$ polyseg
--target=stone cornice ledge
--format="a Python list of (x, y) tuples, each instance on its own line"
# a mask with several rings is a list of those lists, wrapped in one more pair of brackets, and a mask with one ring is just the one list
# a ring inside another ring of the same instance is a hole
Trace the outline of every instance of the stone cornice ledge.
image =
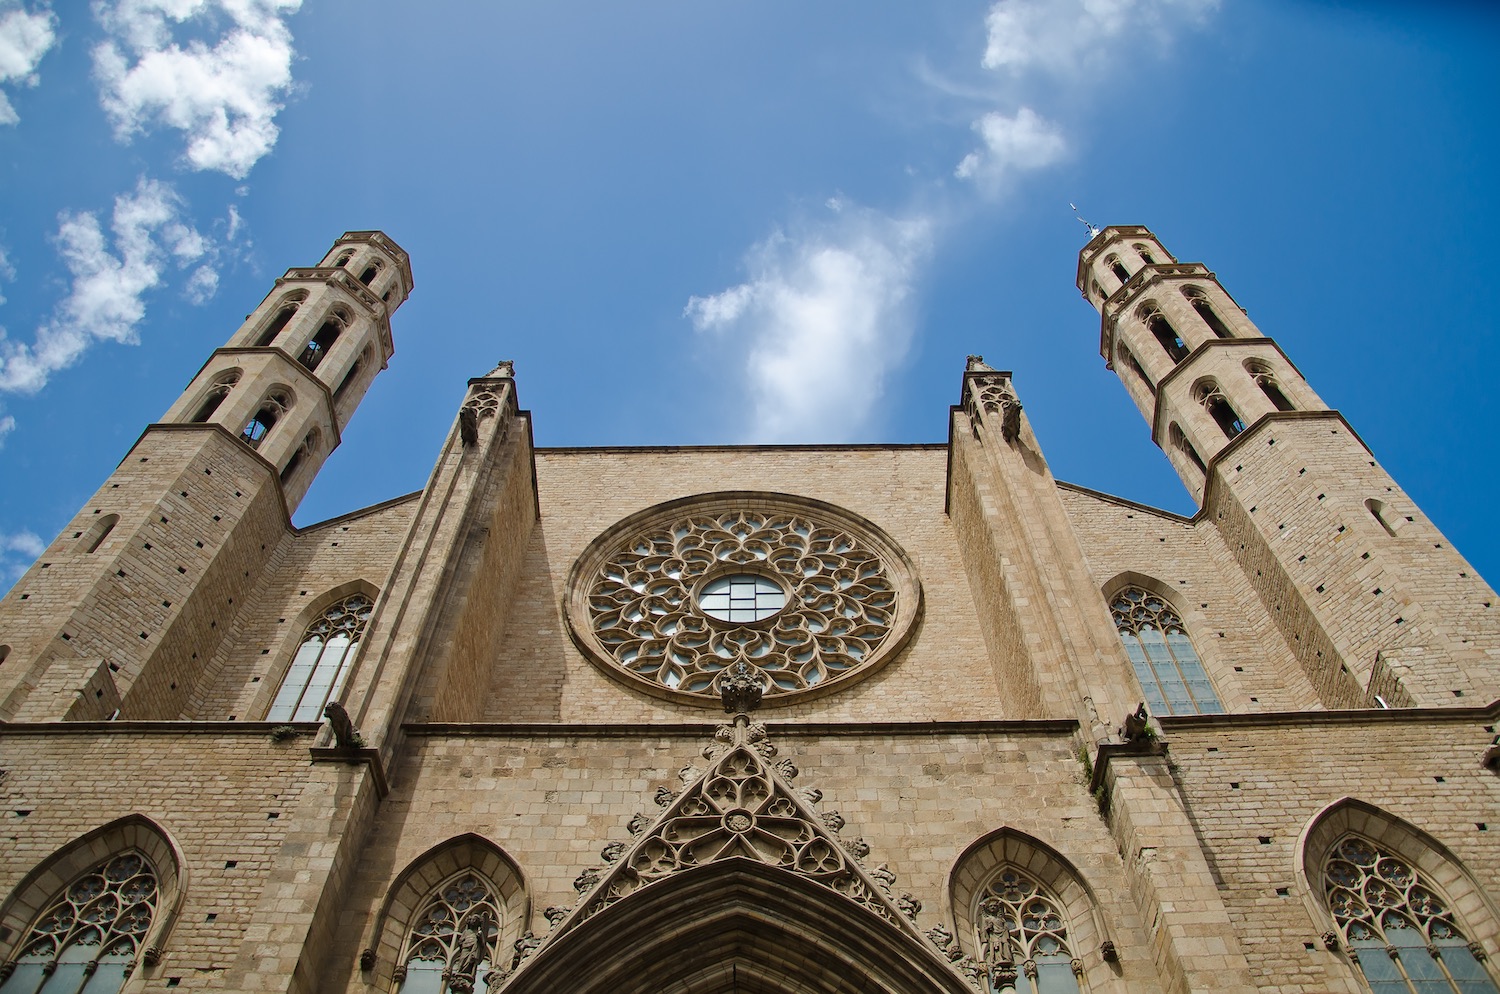
[(224, 721), (166, 720), (116, 720), (112, 721), (0, 722), (0, 735), (65, 735), (83, 732), (105, 732), (113, 734), (202, 734), (270, 736), (274, 729), (285, 727), (295, 730), (297, 737), (314, 737), (322, 726), (323, 722)]
[(1159, 725), (1164, 735), (1169, 736), (1174, 731), (1223, 730), (1275, 726), (1319, 726), (1336, 724), (1391, 723), (1436, 721), (1481, 722), (1500, 720), (1500, 698), (1487, 705), (1464, 707), (1443, 707), (1377, 708), (1196, 715), (1152, 715), (1152, 720)]
[[(656, 737), (710, 737), (722, 721), (674, 723), (633, 722), (629, 723), (455, 723), (435, 722), (403, 724), (402, 731), (412, 737), (534, 737), (543, 736), (589, 738)], [(1067, 735), (1076, 732), (1079, 726), (1075, 719), (1033, 719), (909, 722), (835, 722), (781, 721), (758, 712), (755, 719), (764, 721), (773, 736), (835, 736), (967, 734), (1014, 734)]]
[(370, 771), (373, 785), (376, 791), (377, 800), (383, 800), (390, 792), (379, 750), (375, 748), (362, 748), (354, 749), (335, 747), (314, 747), (310, 749), (311, 762), (316, 763), (342, 763), (350, 765), (366, 765)]

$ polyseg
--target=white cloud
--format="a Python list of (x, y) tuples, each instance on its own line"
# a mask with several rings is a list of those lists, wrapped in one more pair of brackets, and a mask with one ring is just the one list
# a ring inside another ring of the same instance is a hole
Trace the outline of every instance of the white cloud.
[(1178, 21), (1199, 22), (1218, 5), (1218, 0), (997, 0), (986, 17), (987, 43), (982, 62), (985, 68), (1019, 74), (1034, 68), (1059, 77), (1077, 77), (1099, 68), (1109, 56), (1109, 42), (1128, 33), (1146, 33), (1165, 41)]
[[(9, 5), (0, 3), (0, 83), (14, 83), (26, 86), (36, 86), (38, 79), (35, 70), (43, 57), (56, 40), (55, 18), (51, 11), (44, 7), (34, 13), (20, 7), (4, 8)], [(0, 125), (14, 125), (20, 120), (5, 91), (0, 90)]]
[(994, 197), (1008, 190), (1008, 180), (1020, 172), (1044, 168), (1065, 158), (1068, 146), (1064, 128), (1020, 104), (1015, 95), (1037, 74), (1049, 76), (1052, 88), (1059, 83), (1075, 87), (1110, 83), (1106, 76), (1118, 53), (1148, 37), (1165, 46), (1179, 25), (1201, 23), (1218, 4), (1218, 0), (996, 0), (986, 16), (987, 42), (981, 62), (984, 68), (1005, 74), (995, 98), (1017, 110), (1010, 114), (998, 109), (983, 114), (971, 124), (984, 144), (962, 158), (955, 170), (956, 177), (972, 181), (985, 196)]
[(10, 433), (14, 431), (16, 424), (15, 417), (6, 415), (0, 417), (0, 448), (3, 448), (4, 442)]
[(751, 279), (712, 296), (691, 298), (683, 312), (700, 332), (712, 333), (719, 359), (742, 364), (751, 407), (745, 441), (850, 440), (868, 429), (887, 374), (905, 357), (914, 331), (913, 295), (925, 262), (930, 257), (935, 221), (927, 216), (896, 218), (839, 201), (834, 216), (791, 235), (779, 232), (752, 248), (746, 258)]
[[(208, 243), (181, 217), (182, 203), (169, 185), (142, 178), (133, 193), (116, 197), (111, 223), (114, 244), (111, 250), (97, 215), (91, 212), (61, 214), (56, 242), (73, 279), (67, 297), (57, 305), (51, 318), (38, 329), (34, 344), (14, 343), (0, 336), (0, 390), (34, 393), (45, 385), (51, 373), (74, 364), (95, 340), (104, 339), (129, 344), (137, 342), (136, 327), (145, 313), (144, 294), (163, 283), (163, 272), (172, 259), (184, 267), (211, 253)], [(196, 274), (189, 282), (205, 288), (209, 280)]]
[(973, 128), (984, 142), (983, 148), (967, 154), (955, 170), (956, 177), (973, 180), (982, 190), (992, 195), (999, 192), (1007, 180), (1017, 173), (1043, 168), (1061, 160), (1066, 155), (1067, 145), (1058, 126), (1042, 118), (1028, 107), (1022, 107), (1012, 118), (998, 112), (987, 113), (973, 123)]
[[(94, 48), (94, 63), (103, 107), (111, 118), (121, 141), (157, 122), (183, 132), (187, 140), (185, 159), (195, 169), (221, 171), (239, 180), (273, 148), (280, 132), (273, 121), (292, 85), (291, 64), (294, 56), (291, 34), (283, 18), (299, 9), (302, 0), (118, 0), (95, 7), (100, 23), (115, 36)], [(211, 44), (197, 38), (180, 43), (173, 38), (177, 27), (195, 22), (210, 23), (226, 16), (231, 25)]]
[[(9, 533), (0, 531), (0, 592), (14, 584), (45, 550), (47, 544), (33, 532), (23, 531)], [(9, 418), (0, 418), (0, 445), (6, 433), (5, 423)]]

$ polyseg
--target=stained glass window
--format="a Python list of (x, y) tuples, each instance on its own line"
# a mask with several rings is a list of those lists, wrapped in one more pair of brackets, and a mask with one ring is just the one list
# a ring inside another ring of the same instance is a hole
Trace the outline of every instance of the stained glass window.
[(1480, 947), (1469, 942), (1459, 920), (1445, 899), (1406, 861), (1362, 837), (1349, 834), (1334, 847), (1324, 867), (1324, 899), (1343, 935), (1351, 956), (1375, 994), (1500, 994), (1482, 962), (1475, 956)]
[(465, 871), (437, 889), (414, 920), (398, 974), (401, 994), (487, 994), (492, 980), (498, 982), (492, 971), (501, 964), (493, 963), (495, 937), (500, 925), (499, 907), (489, 885), (475, 873)]
[(21, 948), (12, 973), (0, 986), (5, 994), (117, 994), (137, 960), (141, 942), (152, 922), (158, 899), (158, 880), (149, 859), (137, 851), (128, 851), (105, 860), (74, 881), (37, 919)]
[(974, 918), (978, 928), (976, 947), (990, 970), (1003, 963), (1013, 964), (1016, 972), (1015, 989), (1019, 994), (1079, 994), (1082, 966), (1070, 947), (1066, 924), (1058, 900), (1036, 881), (1015, 867), (1003, 867), (981, 891)]
[(1223, 713), (1224, 709), (1180, 619), (1163, 599), (1138, 587), (1128, 587), (1116, 595), (1111, 605), (1114, 620), (1151, 711), (1170, 714)]
[(331, 605), (309, 626), (267, 716), (269, 721), (319, 721), (328, 702), (337, 698), (350, 665), (356, 653), (373, 606), (371, 599), (363, 594), (355, 594)]

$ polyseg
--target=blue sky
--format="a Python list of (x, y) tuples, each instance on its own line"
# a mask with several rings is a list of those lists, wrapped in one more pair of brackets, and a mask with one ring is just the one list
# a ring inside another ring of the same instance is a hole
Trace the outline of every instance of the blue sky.
[(1180, 259), (1205, 262), (1443, 530), (1492, 582), (1500, 573), (1500, 541), (1486, 508), (1495, 483), (1498, 339), (1491, 305), (1500, 19), (1480, 5), (1148, 0), (1011, 0), (902, 5), (837, 2), (579, 4), (280, 0), (0, 0), (0, 590), (14, 580), (288, 267), (314, 263), (344, 229), (382, 228), (412, 253), (417, 290), (393, 321), (397, 351), (296, 516), (301, 525), (421, 487), (470, 378), (511, 357), (540, 445), (944, 440), (966, 353), (1009, 370), (1057, 477), (1181, 512), (1193, 506), (1098, 353), (1098, 319), (1072, 285), (1084, 233), (1067, 204), (1097, 223), (1148, 224)]

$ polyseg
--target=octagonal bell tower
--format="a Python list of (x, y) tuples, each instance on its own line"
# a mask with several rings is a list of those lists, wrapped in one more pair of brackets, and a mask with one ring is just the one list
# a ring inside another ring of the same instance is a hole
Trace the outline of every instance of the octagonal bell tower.
[(1327, 707), (1442, 705), (1472, 694), (1488, 701), (1500, 696), (1500, 615), (1495, 594), (1390, 477), (1341, 414), (1324, 403), (1273, 339), (1265, 337), (1205, 265), (1179, 262), (1144, 226), (1112, 226), (1097, 232), (1079, 255), (1077, 287), (1100, 314), (1100, 353), (1148, 421), (1156, 440), (1216, 530), (1279, 625)]
[(379, 231), (359, 231), (340, 236), (318, 266), (288, 270), (223, 347), (216, 349), (158, 423), (148, 425), (123, 461), (0, 604), (0, 628), (9, 644), (0, 647), (0, 720), (74, 720), (110, 717), (168, 719), (187, 717), (195, 685), (239, 611), (267, 569), (295, 510), (364, 394), (394, 352), (389, 318), (413, 287), (408, 256)]

